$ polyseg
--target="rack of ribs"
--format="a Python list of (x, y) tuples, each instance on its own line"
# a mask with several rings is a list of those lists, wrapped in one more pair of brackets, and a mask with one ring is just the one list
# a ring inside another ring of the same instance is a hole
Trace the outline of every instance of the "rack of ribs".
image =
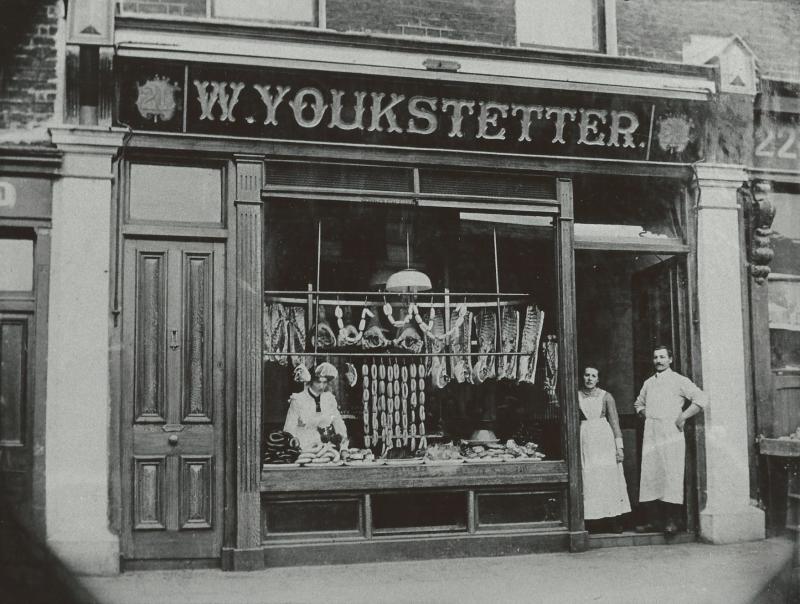
[(534, 305), (529, 305), (526, 310), (524, 325), (520, 345), (520, 353), (523, 354), (519, 357), (518, 378), (518, 382), (525, 382), (533, 384), (535, 381), (539, 347), (544, 319), (544, 312)]

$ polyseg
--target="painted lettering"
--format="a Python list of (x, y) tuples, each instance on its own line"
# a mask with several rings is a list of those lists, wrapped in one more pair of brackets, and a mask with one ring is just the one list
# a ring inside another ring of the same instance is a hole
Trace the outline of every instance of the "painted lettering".
[(607, 111), (603, 110), (587, 109), (581, 109), (579, 125), (580, 129), (580, 136), (577, 144), (596, 145), (605, 145), (605, 133), (598, 133), (598, 127), (607, 123)]
[(548, 120), (552, 115), (556, 115), (555, 128), (555, 134), (551, 142), (556, 143), (565, 144), (566, 142), (563, 137), (564, 135), (565, 120), (566, 116), (570, 116), (570, 120), (574, 122), (578, 111), (576, 109), (560, 107), (561, 108), (552, 108), (548, 107), (545, 111), (545, 116)]
[(384, 107), (381, 106), (385, 94), (372, 92), (371, 122), (368, 131), (371, 132), (375, 131), (382, 132), (381, 119), (385, 117), (388, 125), (387, 132), (403, 133), (403, 129), (397, 124), (397, 119), (393, 109), (406, 98), (404, 95), (400, 95), (393, 93), (390, 94), (390, 102)]
[[(193, 82), (198, 93), (198, 101), (201, 107), (200, 121), (206, 119), (210, 121), (216, 120), (213, 114), (214, 106), (218, 104), (220, 108), (220, 122), (235, 122), (236, 120), (233, 114), (233, 110), (237, 103), (241, 92), (245, 85), (243, 82), (231, 82), (230, 85), (226, 82), (222, 81), (203, 81), (195, 80)], [(227, 87), (232, 91), (228, 94)], [(211, 90), (207, 90), (210, 84)]]
[(478, 119), (478, 129), (477, 138), (493, 140), (505, 140), (506, 129), (502, 126), (495, 133), (489, 133), (487, 128), (491, 127), (498, 128), (497, 120), (501, 117), (506, 119), (509, 109), (509, 105), (490, 101), (486, 102), (482, 101), (478, 103), (480, 108)]
[[(289, 103), (293, 111), (296, 123), (305, 128), (312, 128), (318, 126), (322, 120), (328, 107), (324, 100), (322, 93), (318, 89), (311, 87), (304, 87), (297, 92), (294, 97)], [(305, 117), (304, 113), (307, 108), (311, 108), (314, 116), (309, 119)], [(313, 99), (313, 103), (306, 102), (304, 99), (309, 96)]]
[(208, 90), (209, 82), (205, 81), (194, 80), (194, 85), (196, 88), (198, 95), (197, 99), (201, 108), (200, 120), (207, 120), (214, 121), (215, 119), (212, 112), (213, 108), (216, 103), (218, 95), (218, 87), (214, 86), (211, 91)]
[(291, 88), (287, 86), (276, 86), (276, 91), (274, 95), (271, 93), (272, 85), (266, 85), (262, 86), (258, 85), (253, 86), (259, 94), (265, 106), (267, 113), (266, 119), (263, 121), (264, 125), (278, 125), (276, 114), (278, 106), (283, 102), (284, 98)]
[(354, 92), (355, 101), (354, 110), (354, 115), (352, 121), (348, 123), (343, 120), (342, 115), (343, 104), (342, 99), (345, 92), (334, 89), (331, 90), (332, 99), (331, 106), (331, 118), (328, 128), (338, 128), (344, 130), (364, 130), (363, 119), (365, 109), (364, 102), (367, 93), (360, 91)]
[(521, 142), (528, 142), (532, 141), (531, 135), (532, 115), (536, 114), (536, 119), (541, 120), (544, 111), (544, 107), (540, 105), (517, 105), (515, 104), (511, 106), (511, 114), (514, 115), (520, 114), (520, 122), (521, 130), (519, 138), (517, 140)]
[(447, 137), (454, 138), (452, 137), (463, 138), (463, 133), (461, 129), (464, 115), (462, 111), (466, 109), (468, 115), (473, 115), (475, 102), (471, 100), (459, 99), (452, 99), (446, 98), (442, 100), (442, 111), (446, 112), (446, 110), (452, 108), (451, 129)]
[[(407, 132), (417, 134), (421, 134), (425, 135), (433, 133), (438, 127), (438, 119), (435, 113), (437, 105), (438, 99), (434, 97), (414, 96), (409, 101), (408, 106), (408, 110), (411, 117), (408, 122)], [(427, 124), (422, 126), (418, 123), (421, 119)]]
[(624, 139), (623, 148), (635, 148), (635, 144), (633, 138), (633, 133), (639, 128), (639, 121), (637, 117), (633, 112), (611, 110), (611, 122), (610, 133), (607, 145), (614, 147), (619, 147), (619, 139), (621, 134)]

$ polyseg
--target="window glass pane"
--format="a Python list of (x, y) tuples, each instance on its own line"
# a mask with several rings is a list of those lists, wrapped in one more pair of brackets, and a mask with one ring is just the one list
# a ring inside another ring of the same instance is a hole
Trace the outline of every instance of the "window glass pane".
[(800, 370), (800, 193), (783, 191), (771, 193), (770, 198), (776, 209), (775, 219), (772, 226), (774, 233), (771, 243), (775, 253), (771, 268), (768, 285), (769, 291), (769, 315), (773, 370)]
[(206, 14), (206, 2), (209, 0), (121, 0), (118, 4), (122, 13), (132, 13), (177, 16), (190, 17), (204, 17)]
[[(308, 370), (327, 360), (339, 373), (329, 384), (352, 448), (369, 448), (374, 456), (414, 456), (424, 431), (428, 445), (492, 438), (536, 444), (546, 459), (563, 459), (561, 412), (556, 393), (558, 310), (553, 217), (466, 212), (447, 208), (417, 208), (397, 204), (273, 199), (265, 207), (264, 395), (265, 455), (270, 463), (281, 462), (282, 437), (270, 435), (285, 428), (299, 439), (301, 449), (319, 436), (307, 427), (316, 412), (311, 398), (303, 398), (309, 407), (298, 416), (291, 413), (290, 396), (304, 391), (294, 368), (304, 364)], [(383, 293), (391, 276), (410, 267), (429, 277), (432, 291), (409, 298)], [(317, 280), (317, 242), (321, 223), (320, 287), (325, 293), (318, 308), (304, 294)], [(475, 461), (500, 461), (496, 450), (463, 450), (459, 453)], [(416, 315), (408, 312), (412, 301), (420, 311)], [(347, 380), (347, 370), (354, 371), (355, 384)], [(385, 377), (391, 369), (400, 374), (393, 378)], [(498, 339), (498, 314), (503, 336)], [(325, 424), (337, 428), (326, 415)], [(389, 439), (393, 450), (384, 450)], [(451, 292), (445, 303), (444, 290)]]
[(216, 169), (143, 164), (132, 164), (131, 169), (130, 198), (129, 215), (132, 220), (220, 224), (222, 219), (221, 171)]
[(599, 49), (598, 38), (597, 0), (516, 0), (517, 36), (519, 45), (535, 45), (588, 50), (595, 50)]
[(464, 40), (497, 45), (515, 46), (515, 27), (514, 4), (511, 0), (485, 2), (454, 2), (450, 0), (326, 0), (327, 27), (336, 31), (378, 33), (399, 36), (431, 38), (441, 40)]
[(0, 275), (0, 291), (33, 291), (33, 241), (28, 239), (8, 239), (0, 238)]
[(776, 212), (772, 227), (774, 234), (772, 238), (772, 246), (776, 254), (771, 264), (771, 270), (776, 273), (800, 275), (800, 194), (785, 192), (775, 192), (770, 195), (770, 200), (774, 205)]
[(575, 236), (577, 240), (604, 241), (670, 239), (683, 239), (679, 210), (680, 186), (668, 181), (654, 179), (592, 176), (576, 178), (574, 190)]
[(220, 18), (242, 19), (295, 24), (312, 25), (316, 22), (315, 13), (316, 0), (213, 0), (213, 16)]

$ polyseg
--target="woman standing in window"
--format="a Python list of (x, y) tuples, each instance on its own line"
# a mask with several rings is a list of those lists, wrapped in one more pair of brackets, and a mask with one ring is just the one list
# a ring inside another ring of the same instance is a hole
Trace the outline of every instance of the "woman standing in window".
[(611, 394), (597, 387), (599, 379), (599, 373), (596, 367), (589, 365), (584, 367), (582, 379), (583, 384), (578, 393), (579, 404), (581, 413), (580, 440), (584, 502), (584, 517), (587, 521), (611, 518), (611, 531), (621, 533), (622, 527), (619, 516), (631, 511), (622, 464), (624, 459), (623, 442), (615, 402)]

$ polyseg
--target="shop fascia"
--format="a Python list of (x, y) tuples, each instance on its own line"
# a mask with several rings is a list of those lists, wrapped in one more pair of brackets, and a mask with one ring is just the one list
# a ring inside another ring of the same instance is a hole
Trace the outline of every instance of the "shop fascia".
[[(342, 130), (430, 135), (446, 129), (448, 138), (464, 138), (465, 120), (476, 120), (475, 138), (490, 140), (507, 140), (510, 121), (516, 121), (514, 130), (519, 132), (517, 142), (532, 142), (540, 136), (546, 137), (554, 144), (568, 144), (566, 137), (577, 135), (577, 145), (635, 148), (634, 135), (641, 124), (633, 111), (507, 103), (490, 100), (413, 96), (394, 93), (355, 91), (350, 93), (332, 88), (303, 87), (295, 90), (290, 86), (266, 84), (251, 84), (263, 103), (266, 113), (265, 126), (279, 126), (278, 108), (287, 104), (297, 126), (309, 129), (324, 127)], [(241, 92), (247, 85), (243, 82), (207, 81), (193, 80), (200, 109), (200, 121), (237, 122), (236, 108)], [(577, 123), (577, 131), (564, 128), (568, 122)], [(242, 119), (250, 124), (256, 120), (249, 116)]]

